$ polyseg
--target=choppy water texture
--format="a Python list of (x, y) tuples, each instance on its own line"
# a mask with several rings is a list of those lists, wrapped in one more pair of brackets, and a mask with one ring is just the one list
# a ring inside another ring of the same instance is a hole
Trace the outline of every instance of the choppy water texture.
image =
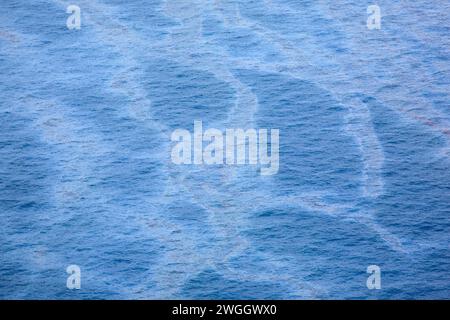
[[(2, 0), (0, 16), (0, 298), (96, 298), (100, 299), (189, 298), (363, 299), (450, 298), (450, 109), (450, 3), (446, 1), (377, 1), (383, 14), (381, 31), (366, 29), (367, 7), (372, 1), (275, 1), (178, 0), (156, 1), (75, 1), (82, 11), (82, 30), (68, 30), (66, 7), (73, 2)], [(280, 173), (262, 177), (255, 166), (177, 166), (170, 163), (170, 132), (176, 128), (192, 129), (194, 119), (201, 120), (206, 128), (280, 128)], [(82, 289), (66, 289), (66, 266), (77, 263), (82, 271)], [(382, 267), (382, 290), (368, 290), (366, 267), (373, 264)]]

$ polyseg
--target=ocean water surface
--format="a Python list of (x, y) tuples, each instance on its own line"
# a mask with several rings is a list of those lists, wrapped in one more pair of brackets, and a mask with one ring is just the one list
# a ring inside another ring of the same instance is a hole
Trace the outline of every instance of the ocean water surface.
[[(450, 1), (377, 1), (382, 13), (381, 30), (369, 30), (366, 25), (368, 1), (278, 0), (127, 0), (28, 1), (3, 0), (0, 5), (0, 284), (0, 299), (450, 299)], [(204, 165), (174, 165), (171, 160), (171, 132), (179, 127), (192, 131), (194, 120), (202, 120), (204, 128), (276, 128), (280, 130), (279, 173), (263, 177), (256, 166)], [(66, 267), (75, 264), (81, 268), (81, 290), (68, 290)], [(66, 8), (73, 3), (81, 8), (81, 29), (68, 30)], [(381, 290), (369, 290), (366, 284), (370, 264), (381, 267)]]

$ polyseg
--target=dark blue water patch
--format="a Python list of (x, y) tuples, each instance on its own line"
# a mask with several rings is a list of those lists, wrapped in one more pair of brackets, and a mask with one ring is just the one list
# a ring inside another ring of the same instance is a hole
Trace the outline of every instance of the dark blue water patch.
[[(14, 261), (9, 259), (7, 254), (2, 254), (0, 261), (1, 262), (0, 273), (2, 277), (0, 281), (0, 297), (3, 299), (11, 299), (14, 297), (19, 297), (24, 294), (27, 290), (27, 266), (23, 263), (21, 264), (19, 260)], [(2, 248), (6, 248), (3, 250), (8, 250), (9, 248), (5, 246), (2, 241)]]
[[(30, 2), (11, 0), (6, 0), (2, 2), (2, 19), (7, 28), (19, 31), (21, 33), (34, 36), (38, 38), (40, 42), (32, 43), (24, 43), (23, 39), (19, 39), (21, 45), (46, 47), (47, 45), (68, 39), (73, 40), (77, 38), (71, 36), (72, 30), (67, 29), (66, 22), (69, 16), (66, 12), (66, 7), (57, 5), (54, 1), (39, 0)], [(77, 30), (78, 34), (83, 33), (83, 29)]]
[(225, 300), (230, 299), (236, 299), (236, 297), (240, 297), (240, 299), (249, 299), (253, 300), (262, 299), (283, 299), (285, 293), (280, 285), (269, 281), (264, 283), (248, 280), (242, 280), (226, 278), (219, 272), (212, 270), (206, 270), (189, 280), (184, 286), (180, 295), (187, 297), (190, 299), (221, 299)]
[(146, 63), (146, 76), (143, 80), (143, 84), (147, 91), (149, 97), (152, 102), (152, 109), (158, 119), (171, 128), (178, 128), (189, 129), (193, 126), (194, 120), (201, 120), (205, 122), (211, 122), (221, 120), (225, 118), (234, 101), (235, 93), (229, 84), (217, 79), (212, 73), (195, 70), (178, 64), (169, 60), (155, 59)]
[[(147, 230), (137, 225), (133, 214), (119, 210), (104, 212), (100, 212), (98, 204), (95, 211), (75, 212), (59, 210), (59, 214), (72, 215), (72, 219), (62, 223), (54, 223), (46, 228), (46, 232), (42, 232), (37, 236), (33, 236), (34, 232), (30, 230), (26, 241), (30, 244), (29, 249), (21, 254), (29, 258), (21, 259), (24, 264), (28, 265), (29, 274), (23, 274), (23, 281), (28, 287), (26, 292), (30, 297), (61, 298), (111, 298), (120, 293), (122, 298), (127, 297), (127, 292), (144, 285), (152, 286), (148, 281), (152, 266), (155, 262), (156, 252), (155, 242)], [(67, 276), (65, 270), (69, 264), (79, 265), (82, 271), (82, 289), (76, 295), (65, 287)], [(41, 257), (36, 262), (36, 248), (44, 248)], [(33, 229), (39, 228), (39, 224), (34, 223)], [(9, 278), (4, 274), (5, 281)], [(15, 248), (16, 252), (21, 249)], [(127, 220), (127, 225), (123, 224)]]
[[(42, 208), (48, 203), (48, 187), (53, 176), (56, 172), (53, 166), (54, 163), (48, 153), (49, 150), (43, 142), (39, 140), (39, 133), (31, 128), (31, 119), (21, 116), (9, 111), (1, 112), (0, 159), (1, 166), (0, 177), (1, 205), (3, 212), (14, 209), (19, 209), (25, 212), (35, 209)], [(6, 101), (4, 105), (9, 104)]]
[(347, 111), (326, 92), (309, 82), (294, 79), (277, 74), (259, 73), (249, 71), (239, 70), (235, 72), (243, 82), (249, 85), (258, 97), (259, 106), (256, 117), (259, 128), (280, 129), (280, 170), (275, 176), (281, 194), (286, 194), (307, 190), (331, 189), (338, 193), (344, 194), (355, 194), (360, 186), (360, 179), (362, 164), (360, 154), (353, 139), (345, 131), (345, 116)]
[[(427, 281), (433, 279), (434, 275), (430, 272), (423, 273), (425, 259), (415, 260), (408, 256), (394, 251), (384, 239), (384, 235), (375, 233), (373, 229), (356, 219), (347, 219), (343, 217), (329, 217), (322, 214), (301, 210), (277, 209), (265, 214), (255, 212), (246, 234), (252, 242), (252, 250), (263, 252), (277, 261), (285, 261), (285, 269), (287, 274), (298, 275), (298, 279), (315, 285), (322, 298), (342, 297), (355, 299), (388, 298), (411, 298), (419, 295), (427, 296), (427, 291), (424, 287), (432, 289), (433, 285), (427, 285)], [(383, 291), (371, 291), (366, 288), (366, 281), (367, 277), (366, 268), (374, 264), (380, 266), (383, 273)], [(246, 259), (252, 260), (250, 255), (246, 255)], [(434, 268), (438, 267), (438, 263), (433, 263)], [(366, 213), (360, 212), (361, 217)], [(444, 261), (439, 258), (440, 264)]]
[[(29, 290), (31, 280), (34, 276), (30, 260), (29, 252), (40, 240), (45, 231), (39, 228), (47, 218), (47, 212), (53, 209), (53, 201), (51, 191), (53, 180), (58, 171), (55, 167), (55, 162), (50, 155), (53, 150), (40, 140), (40, 133), (32, 125), (33, 119), (6, 110), (1, 113), (0, 156), (1, 169), (0, 178), (0, 209), (3, 222), (0, 227), (0, 240), (2, 251), (0, 260), (2, 267), (0, 281), (0, 292), (2, 296), (8, 292), (10, 297), (22, 297)], [(9, 105), (10, 101), (6, 99), (3, 104), (4, 108)]]
[(204, 225), (207, 221), (207, 213), (200, 206), (184, 201), (176, 200), (168, 204), (164, 209), (165, 213), (165, 217), (181, 223), (193, 224), (193, 228), (199, 227), (197, 228), (206, 227)]
[[(264, 41), (263, 39), (247, 28), (236, 26), (231, 27), (223, 22), (224, 21), (213, 16), (206, 16), (203, 22), (203, 36), (208, 39), (209, 43), (217, 45), (217, 48), (226, 48), (229, 55), (236, 57), (259, 57), (265, 60), (273, 60), (273, 56), (279, 56), (277, 51), (273, 45)], [(234, 16), (233, 19), (237, 19)]]
[(444, 137), (439, 132), (435, 133), (426, 126), (411, 119), (405, 113), (403, 117), (384, 106), (372, 101), (371, 108), (373, 115), (373, 121), (385, 154), (385, 161), (383, 173), (385, 184), (386, 194), (376, 203), (379, 219), (385, 224), (389, 225), (392, 229), (410, 239), (419, 241), (432, 239), (436, 241), (447, 239), (450, 229), (450, 224), (447, 218), (449, 214), (450, 170), (448, 159), (440, 155), (441, 148), (445, 146)]
[(164, 179), (161, 172), (161, 163), (157, 161), (145, 157), (141, 158), (135, 158), (132, 152), (126, 150), (121, 156), (130, 156), (127, 161), (122, 161), (109, 157), (106, 159), (100, 158), (94, 166), (94, 170), (98, 173), (90, 181), (90, 188), (98, 193), (108, 199), (108, 205), (115, 205), (123, 207), (132, 206), (140, 203), (143, 198), (152, 197), (156, 197), (164, 192), (162, 183)]

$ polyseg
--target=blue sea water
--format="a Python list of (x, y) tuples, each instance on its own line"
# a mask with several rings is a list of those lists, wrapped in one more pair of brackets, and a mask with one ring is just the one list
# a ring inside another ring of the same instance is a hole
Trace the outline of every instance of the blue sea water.
[[(2, 0), (0, 10), (0, 299), (437, 299), (450, 299), (450, 1), (377, 1), (382, 13), (382, 29), (370, 30), (366, 27), (368, 1), (274, 0), (222, 0), (34, 1)], [(275, 176), (261, 176), (253, 166), (179, 166), (172, 164), (170, 133), (179, 127), (191, 130), (195, 120), (202, 120), (205, 128), (278, 128), (280, 132), (280, 170)], [(72, 3), (81, 7), (81, 30), (68, 30), (66, 7)], [(66, 267), (74, 264), (81, 267), (81, 290), (68, 290)], [(366, 285), (368, 265), (381, 267), (381, 290), (369, 290)]]

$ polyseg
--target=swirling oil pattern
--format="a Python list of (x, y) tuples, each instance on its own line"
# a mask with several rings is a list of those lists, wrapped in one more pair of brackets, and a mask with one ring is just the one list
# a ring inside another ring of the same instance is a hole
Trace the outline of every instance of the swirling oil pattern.
[[(373, 1), (339, 0), (75, 0), (1, 0), (0, 17), (0, 299), (449, 299), (450, 291), (450, 1), (377, 0), (382, 16), (381, 30), (367, 28), (367, 8)], [(279, 173), (263, 177), (254, 166), (210, 165), (175, 165), (171, 160), (171, 133), (178, 128), (192, 130), (195, 119), (212, 128), (276, 128), (280, 130)], [(68, 290), (66, 266), (74, 264), (81, 268), (81, 289)], [(81, 10), (81, 29), (68, 29), (66, 8), (75, 3)], [(366, 284), (370, 264), (381, 269), (381, 290), (370, 290)]]

